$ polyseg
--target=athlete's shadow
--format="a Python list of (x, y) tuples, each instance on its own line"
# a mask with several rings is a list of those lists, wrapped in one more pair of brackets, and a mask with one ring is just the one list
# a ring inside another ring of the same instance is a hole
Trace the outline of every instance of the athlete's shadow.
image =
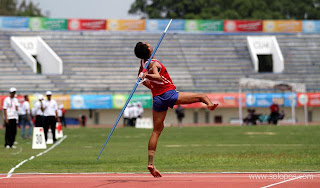
[(189, 182), (193, 180), (161, 180), (161, 178), (153, 178), (155, 179), (143, 180), (134, 180), (130, 179), (129, 181), (129, 179), (113, 180), (103, 180), (100, 182), (106, 182), (100, 185), (94, 186), (97, 187), (101, 187), (114, 184), (128, 184), (129, 187), (130, 183), (144, 183), (157, 181), (158, 182)]

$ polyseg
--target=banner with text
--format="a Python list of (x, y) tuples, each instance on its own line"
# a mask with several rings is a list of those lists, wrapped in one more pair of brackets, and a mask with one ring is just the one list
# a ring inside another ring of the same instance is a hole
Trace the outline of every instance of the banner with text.
[(302, 21), (300, 20), (266, 20), (264, 21), (263, 22), (263, 31), (266, 32), (302, 32)]
[(112, 107), (112, 95), (71, 95), (71, 109), (111, 109)]
[(9, 29), (28, 29), (29, 27), (29, 18), (27, 17), (0, 17), (0, 28)]
[(294, 105), (295, 107), (296, 105), (296, 94), (294, 93), (256, 93), (252, 94), (248, 93), (246, 95), (246, 106), (249, 107), (269, 107), (274, 103), (275, 103), (281, 106), (287, 107), (291, 107), (292, 101), (293, 99)]
[[(132, 96), (132, 99), (131, 99), (129, 104), (131, 104), (139, 102), (141, 103), (143, 108), (152, 108), (152, 95), (140, 94), (136, 94)], [(130, 95), (126, 95), (117, 94), (113, 95), (113, 108), (116, 109), (122, 109), (129, 96)]]
[(307, 104), (307, 106), (314, 107), (320, 107), (320, 93), (300, 93), (296, 94), (298, 95), (298, 101), (297, 99), (298, 106), (305, 106), (303, 105)]
[[(52, 98), (53, 99), (57, 102), (58, 106), (62, 104), (63, 104), (65, 110), (71, 109), (71, 105), (70, 101), (71, 103), (70, 95), (53, 95)], [(39, 100), (37, 94), (33, 94), (35, 95), (29, 95), (30, 108), (32, 109), (37, 101)], [(44, 100), (46, 100), (47, 99), (45, 95)]]
[(262, 32), (262, 28), (263, 23), (262, 20), (225, 20), (224, 23), (224, 31), (227, 32)]
[(223, 20), (186, 20), (185, 23), (185, 31), (195, 32), (199, 31), (204, 32), (223, 32), (223, 27), (224, 23)]
[(106, 20), (96, 19), (93, 20), (89, 19), (68, 19), (68, 30), (106, 30), (106, 26), (107, 22)]
[[(146, 31), (161, 31), (165, 30), (166, 27), (170, 20), (168, 19), (148, 19), (146, 22)], [(185, 20), (173, 20), (170, 26), (169, 30), (177, 30), (184, 31), (185, 29)]]
[(29, 21), (29, 28), (32, 30), (67, 30), (67, 23), (68, 23), (67, 19), (61, 19), (47, 18), (35, 17), (31, 17)]
[(108, 19), (107, 22), (107, 30), (116, 31), (145, 31), (146, 25), (146, 21), (144, 20), (126, 20), (112, 19)]
[(303, 32), (306, 33), (320, 33), (320, 21), (316, 20), (318, 21), (312, 20), (304, 20), (303, 23)]

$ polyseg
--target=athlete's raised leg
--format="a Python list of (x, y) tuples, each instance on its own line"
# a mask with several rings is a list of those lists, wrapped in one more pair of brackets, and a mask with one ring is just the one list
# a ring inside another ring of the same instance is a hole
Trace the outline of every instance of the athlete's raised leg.
[(179, 96), (177, 102), (176, 100), (176, 105), (183, 104), (189, 104), (198, 102), (202, 102), (206, 104), (208, 109), (213, 110), (219, 105), (217, 104), (213, 104), (208, 97), (204, 94), (198, 93), (180, 92), (179, 91)]
[(156, 150), (158, 139), (164, 127), (164, 120), (166, 116), (167, 112), (167, 111), (160, 112), (154, 111), (153, 112), (153, 122), (154, 126), (152, 134), (149, 141), (148, 150), (148, 169), (152, 175), (156, 178), (162, 177), (159, 171), (155, 168), (154, 163), (154, 158)]

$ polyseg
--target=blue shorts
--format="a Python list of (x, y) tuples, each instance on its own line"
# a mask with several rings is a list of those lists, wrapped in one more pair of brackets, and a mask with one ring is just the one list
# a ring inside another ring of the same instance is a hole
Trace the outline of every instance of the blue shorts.
[(153, 110), (158, 112), (167, 111), (169, 106), (172, 109), (178, 99), (179, 93), (175, 90), (170, 90), (160, 95), (153, 97)]

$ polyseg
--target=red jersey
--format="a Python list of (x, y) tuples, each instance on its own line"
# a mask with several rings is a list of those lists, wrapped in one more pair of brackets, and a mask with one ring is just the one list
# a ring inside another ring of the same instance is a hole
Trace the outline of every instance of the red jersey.
[[(155, 80), (150, 80), (146, 78), (146, 79), (150, 81), (151, 89), (151, 90), (153, 97), (156, 96), (160, 95), (170, 90), (175, 90), (176, 88), (171, 79), (165, 67), (162, 63), (155, 59), (152, 59), (152, 61), (154, 61), (160, 64), (161, 66), (161, 67), (158, 71), (161, 77), (161, 81)], [(146, 66), (144, 65), (148, 62), (143, 60), (142, 59), (141, 64), (144, 68)], [(151, 71), (152, 73), (152, 69), (151, 67), (148, 71), (148, 72)]]

